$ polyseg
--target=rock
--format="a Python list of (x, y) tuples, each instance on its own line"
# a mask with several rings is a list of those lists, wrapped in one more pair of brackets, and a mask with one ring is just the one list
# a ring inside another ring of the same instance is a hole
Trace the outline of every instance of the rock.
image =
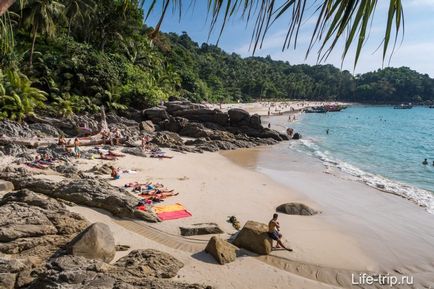
[(139, 128), (140, 130), (146, 132), (144, 133), (149, 133), (149, 134), (154, 132), (155, 131), (155, 127), (152, 121), (142, 121), (141, 123), (140, 121)]
[(46, 123), (33, 123), (29, 125), (30, 129), (31, 129), (36, 132), (36, 134), (43, 137), (45, 136), (58, 137), (60, 134), (59, 130), (51, 125)]
[(308, 216), (317, 214), (318, 212), (302, 203), (288, 203), (280, 205), (276, 209), (276, 211), (282, 213), (290, 215), (299, 215)]
[(167, 254), (152, 250), (137, 250), (122, 258), (113, 265), (107, 264), (101, 261), (87, 259), (83, 257), (67, 255), (52, 259), (47, 265), (46, 273), (43, 274), (28, 288), (33, 289), (52, 289), (65, 288), (74, 289), (87, 288), (110, 289), (208, 289), (212, 287), (196, 284), (189, 284), (177, 282), (165, 279), (158, 279), (164, 276), (174, 276), (174, 272), (179, 270), (180, 262)]
[(146, 153), (139, 147), (126, 147), (128, 148), (124, 148), (120, 151), (123, 153), (129, 154), (142, 157), (146, 157)]
[(185, 118), (179, 117), (169, 117), (169, 119), (167, 119), (159, 123), (159, 126), (161, 130), (166, 130), (172, 132), (178, 133), (183, 129), (189, 124), (189, 120)]
[(147, 120), (151, 120), (154, 123), (158, 123), (164, 120), (169, 118), (169, 115), (165, 109), (166, 108), (158, 107), (152, 107), (154, 108), (145, 109), (142, 113), (143, 117)]
[(35, 193), (28, 190), (21, 190), (16, 192), (6, 194), (0, 201), (0, 254), (12, 255), (14, 259), (7, 260), (0, 258), (0, 288), (13, 286), (8, 288), (20, 288), (32, 282), (37, 272), (43, 272), (43, 266), (45, 262), (50, 257), (70, 240), (72, 236), (80, 232), (87, 226), (87, 222), (80, 216), (65, 209), (63, 205), (55, 200)]
[(179, 147), (184, 145), (184, 143), (182, 139), (178, 134), (171, 132), (158, 132), (154, 138), (152, 139), (152, 143), (162, 147), (172, 148)]
[(103, 261), (108, 263), (112, 261), (116, 253), (115, 245), (115, 241), (112, 233), (107, 225), (103, 223), (94, 223), (81, 233), (74, 238), (67, 246), (67, 253), (76, 256), (81, 256), (85, 257), (89, 259), (94, 259)]
[(10, 143), (0, 146), (0, 150), (4, 155), (11, 156), (15, 156), (17, 157), (26, 154), (28, 154), (29, 150), (24, 146), (11, 143)]
[(298, 140), (302, 138), (302, 135), (299, 133), (294, 133), (294, 135), (292, 137), (293, 140)]
[(192, 224), (194, 225), (180, 227), (181, 235), (184, 236), (202, 235), (211, 234), (220, 234), (224, 233), (219, 227), (217, 224), (213, 223), (199, 223), (197, 224)]
[(177, 116), (185, 118), (192, 121), (203, 123), (208, 122), (217, 124), (223, 126), (227, 126), (229, 123), (229, 118), (227, 113), (224, 113), (219, 110), (215, 109), (216, 110), (212, 110), (205, 108), (198, 109), (193, 109), (181, 110), (170, 113), (174, 116)]
[(250, 118), (249, 122), (249, 126), (253, 128), (260, 129), (264, 128), (262, 126), (261, 116), (257, 114), (253, 114)]
[(32, 282), (34, 278), (31, 276), (32, 270), (32, 264), (31, 260), (27, 259), (4, 259), (0, 258), (0, 288), (20, 288)]
[(235, 261), (236, 257), (236, 255), (237, 247), (236, 247), (228, 242), (218, 237), (214, 236), (209, 240), (209, 241), (205, 249), (205, 251), (213, 256), (219, 264), (223, 265), (227, 263), (229, 263)]
[(235, 125), (235, 126), (241, 123), (245, 124), (249, 124), (250, 120), (250, 114), (246, 111), (242, 109), (236, 108), (232, 109), (229, 109), (228, 112), (230, 123), (231, 125)]
[(246, 249), (255, 253), (262, 255), (266, 255), (270, 254), (272, 249), (272, 245), (271, 240), (268, 235), (268, 227), (266, 224), (260, 223), (253, 221), (248, 221), (241, 230), (238, 234), (233, 242), (235, 246)]
[(62, 164), (55, 167), (54, 166), (54, 170), (62, 174), (69, 175), (75, 175), (79, 173), (78, 169), (73, 165), (69, 164)]
[(172, 115), (179, 111), (191, 110), (206, 109), (206, 107), (205, 105), (193, 103), (189, 101), (170, 101), (165, 103), (165, 107), (167, 108), (167, 112)]
[(188, 137), (200, 138), (204, 138), (208, 137), (212, 135), (213, 131), (205, 128), (202, 124), (198, 123), (196, 123), (190, 122), (192, 123), (188, 123), (184, 128), (183, 127), (179, 133), (180, 135)]
[(116, 261), (115, 266), (120, 267), (122, 271), (126, 271), (136, 276), (144, 275), (159, 278), (172, 278), (176, 276), (178, 272), (184, 265), (184, 264), (175, 258), (170, 255), (166, 253), (150, 249), (145, 250), (135, 250), (130, 252), (127, 256), (120, 259)]
[(13, 183), (6, 181), (0, 180), (0, 193), (3, 193), (13, 191), (14, 189)]
[[(89, 170), (88, 172), (94, 173), (96, 175), (107, 175), (111, 174), (111, 169), (109, 165), (105, 164), (104, 164), (100, 166), (96, 165)], [(123, 150), (122, 152), (124, 152)]]
[(150, 222), (159, 222), (158, 217), (152, 212), (136, 211), (137, 199), (127, 191), (111, 185), (104, 180), (98, 179), (66, 179), (60, 182), (56, 182), (46, 179), (35, 178), (24, 172), (0, 172), (0, 178), (11, 181), (17, 189), (27, 188), (39, 193), (55, 198), (61, 199), (81, 205), (103, 209), (118, 217), (137, 218)]
[(116, 245), (115, 248), (117, 252), (120, 251), (127, 251), (131, 248), (130, 247), (129, 245)]
[(7, 120), (4, 120), (0, 121), (0, 136), (3, 135), (10, 137), (21, 137), (30, 138), (34, 136), (33, 132), (26, 123), (20, 123)]

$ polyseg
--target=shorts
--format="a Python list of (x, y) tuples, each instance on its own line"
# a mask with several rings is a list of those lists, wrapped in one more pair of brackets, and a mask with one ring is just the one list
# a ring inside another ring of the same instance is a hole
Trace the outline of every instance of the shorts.
[(269, 237), (274, 240), (276, 240), (276, 241), (280, 239), (280, 234), (276, 231), (272, 232), (268, 232)]

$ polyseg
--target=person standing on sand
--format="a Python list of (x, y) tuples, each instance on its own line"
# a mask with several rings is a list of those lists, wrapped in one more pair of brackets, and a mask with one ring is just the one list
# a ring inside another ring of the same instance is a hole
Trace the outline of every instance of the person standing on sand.
[(76, 158), (80, 158), (81, 155), (80, 150), (80, 142), (78, 138), (75, 138), (74, 143), (74, 151)]
[(268, 234), (271, 239), (276, 241), (277, 243), (275, 248), (284, 248), (284, 249), (289, 251), (292, 252), (293, 250), (284, 246), (281, 240), (282, 236), (282, 235), (280, 232), (280, 226), (278, 220), (277, 222), (278, 216), (279, 215), (275, 213), (269, 223), (268, 226), (269, 227)]

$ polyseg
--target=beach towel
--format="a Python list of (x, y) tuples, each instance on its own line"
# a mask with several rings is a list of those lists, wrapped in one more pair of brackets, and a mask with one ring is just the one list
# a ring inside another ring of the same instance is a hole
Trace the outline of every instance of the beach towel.
[(192, 216), (191, 213), (186, 210), (184, 206), (178, 203), (171, 205), (154, 206), (154, 210), (157, 215), (160, 219), (161, 220), (170, 220), (183, 218)]
[(171, 212), (185, 210), (185, 207), (182, 205), (178, 203), (177, 203), (173, 205), (168, 205), (154, 206), (154, 210), (156, 214), (167, 212)]
[(186, 210), (181, 210), (183, 211), (167, 212), (157, 214), (160, 220), (164, 221), (165, 220), (170, 220), (184, 218), (192, 216), (191, 213)]

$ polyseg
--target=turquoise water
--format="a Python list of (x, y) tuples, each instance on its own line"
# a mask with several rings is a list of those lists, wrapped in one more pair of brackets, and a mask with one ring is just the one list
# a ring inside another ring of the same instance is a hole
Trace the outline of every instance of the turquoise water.
[[(297, 122), (288, 125), (303, 135), (303, 140), (295, 145), (297, 149), (307, 152), (319, 158), (325, 163), (336, 167), (358, 178), (369, 185), (398, 194), (426, 207), (430, 211), (434, 213), (434, 109), (419, 106), (409, 110), (397, 110), (387, 106), (353, 106), (341, 112), (322, 114), (303, 114)], [(427, 158), (430, 165), (422, 165), (422, 161)], [(328, 128), (329, 134), (325, 133)]]

